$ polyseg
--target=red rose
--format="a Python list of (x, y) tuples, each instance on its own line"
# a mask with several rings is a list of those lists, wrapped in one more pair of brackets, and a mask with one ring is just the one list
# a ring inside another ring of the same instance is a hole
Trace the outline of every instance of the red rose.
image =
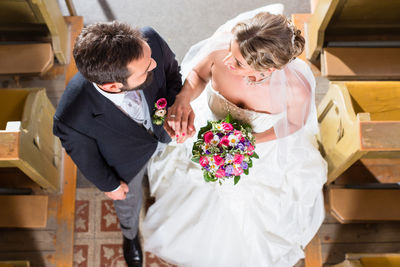
[(209, 144), (211, 141), (212, 139), (213, 141), (214, 134), (210, 131), (206, 132), (204, 135), (204, 139), (205, 143)]
[(215, 164), (219, 166), (224, 164), (224, 158), (220, 157), (222, 156), (216, 155), (213, 157), (214, 159)]
[(164, 98), (160, 98), (156, 103), (157, 109), (164, 109), (167, 105), (167, 100)]
[(220, 145), (229, 146), (229, 141), (228, 136), (223, 136), (220, 141)]
[(244, 158), (244, 156), (240, 154), (236, 154), (234, 157), (234, 163), (237, 164), (241, 164)]
[(200, 158), (199, 162), (202, 167), (204, 167), (208, 165), (209, 161), (207, 157), (204, 156), (200, 157)]
[(232, 124), (223, 122), (222, 125), (222, 126), (225, 131), (229, 131), (233, 130), (233, 128)]

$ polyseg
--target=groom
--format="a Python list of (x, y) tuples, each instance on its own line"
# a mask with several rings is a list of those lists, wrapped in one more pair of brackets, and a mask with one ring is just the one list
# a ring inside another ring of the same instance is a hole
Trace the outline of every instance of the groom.
[(58, 105), (54, 118), (54, 134), (60, 138), (67, 152), (85, 176), (110, 198), (114, 200), (114, 204), (120, 223), (124, 238), (124, 256), (129, 266), (142, 266), (142, 254), (138, 238), (138, 219), (142, 201), (141, 186), (147, 163), (152, 156), (162, 149), (164, 144), (171, 140), (166, 130), (174, 132), (170, 129), (164, 130), (163, 126), (153, 124), (151, 118), (154, 112), (154, 103), (161, 98), (166, 98), (169, 107), (173, 104), (175, 97), (181, 89), (181, 77), (175, 55), (158, 33), (151, 28), (136, 29), (121, 23), (114, 22), (93, 24), (83, 29), (76, 42), (73, 52), (77, 67), (79, 71), (69, 83)]

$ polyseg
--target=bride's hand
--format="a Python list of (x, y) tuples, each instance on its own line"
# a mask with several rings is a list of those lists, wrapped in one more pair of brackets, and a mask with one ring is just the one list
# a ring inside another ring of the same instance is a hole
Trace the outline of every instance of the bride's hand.
[(169, 127), (173, 130), (178, 143), (183, 143), (187, 138), (192, 136), (195, 134), (194, 121), (195, 115), (191, 107), (190, 103), (190, 99), (187, 98), (179, 94), (176, 98), (175, 102), (168, 110), (167, 120), (166, 121)]

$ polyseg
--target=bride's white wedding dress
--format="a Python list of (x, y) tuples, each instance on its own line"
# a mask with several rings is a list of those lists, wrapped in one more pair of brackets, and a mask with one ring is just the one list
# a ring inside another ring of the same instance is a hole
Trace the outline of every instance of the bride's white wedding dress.
[[(171, 143), (161, 154), (150, 161), (148, 168), (151, 194), (156, 198), (156, 202), (149, 208), (142, 229), (145, 242), (144, 249), (177, 266), (205, 267), (268, 266), (274, 267), (292, 266), (304, 256), (303, 248), (316, 233), (324, 218), (322, 187), (326, 180), (326, 165), (315, 145), (315, 131), (312, 130), (314, 123), (306, 123), (302, 129), (288, 136), (273, 141), (257, 144), (255, 149), (260, 159), (254, 159), (248, 175), (243, 175), (238, 184), (233, 186), (233, 181), (226, 181), (222, 183), (205, 183), (200, 165), (191, 161), (191, 150), (194, 138), (188, 140), (183, 144)], [(192, 105), (196, 116), (195, 125), (197, 129), (204, 126), (207, 120), (224, 118), (228, 112), (235, 118), (250, 124), (255, 132), (263, 132), (274, 126), (285, 113), (266, 114), (237, 107), (212, 88), (210, 82), (204, 92)], [(281, 164), (279, 153), (283, 146), (285, 150), (285, 166)], [(304, 64), (304, 62), (293, 62), (289, 64)]]

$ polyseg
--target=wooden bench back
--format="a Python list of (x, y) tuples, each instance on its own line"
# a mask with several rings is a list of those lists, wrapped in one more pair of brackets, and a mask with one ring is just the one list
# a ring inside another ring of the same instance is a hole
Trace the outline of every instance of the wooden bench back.
[(307, 47), (306, 45), (307, 58), (316, 62), (323, 47), (331, 46), (340, 47), (400, 47), (400, 29), (399, 25), (400, 19), (400, 1), (394, 0), (377, 1), (375, 0), (319, 0), (315, 10), (310, 20), (306, 25), (306, 29)]
[(350, 95), (355, 113), (369, 113), (371, 121), (400, 121), (400, 82), (348, 82), (345, 84)]
[(5, 130), (8, 121), (21, 121), (24, 109), (25, 103), (27, 97), (30, 92), (29, 90), (22, 90), (0, 89), (0, 105), (1, 109), (0, 116), (0, 130)]

